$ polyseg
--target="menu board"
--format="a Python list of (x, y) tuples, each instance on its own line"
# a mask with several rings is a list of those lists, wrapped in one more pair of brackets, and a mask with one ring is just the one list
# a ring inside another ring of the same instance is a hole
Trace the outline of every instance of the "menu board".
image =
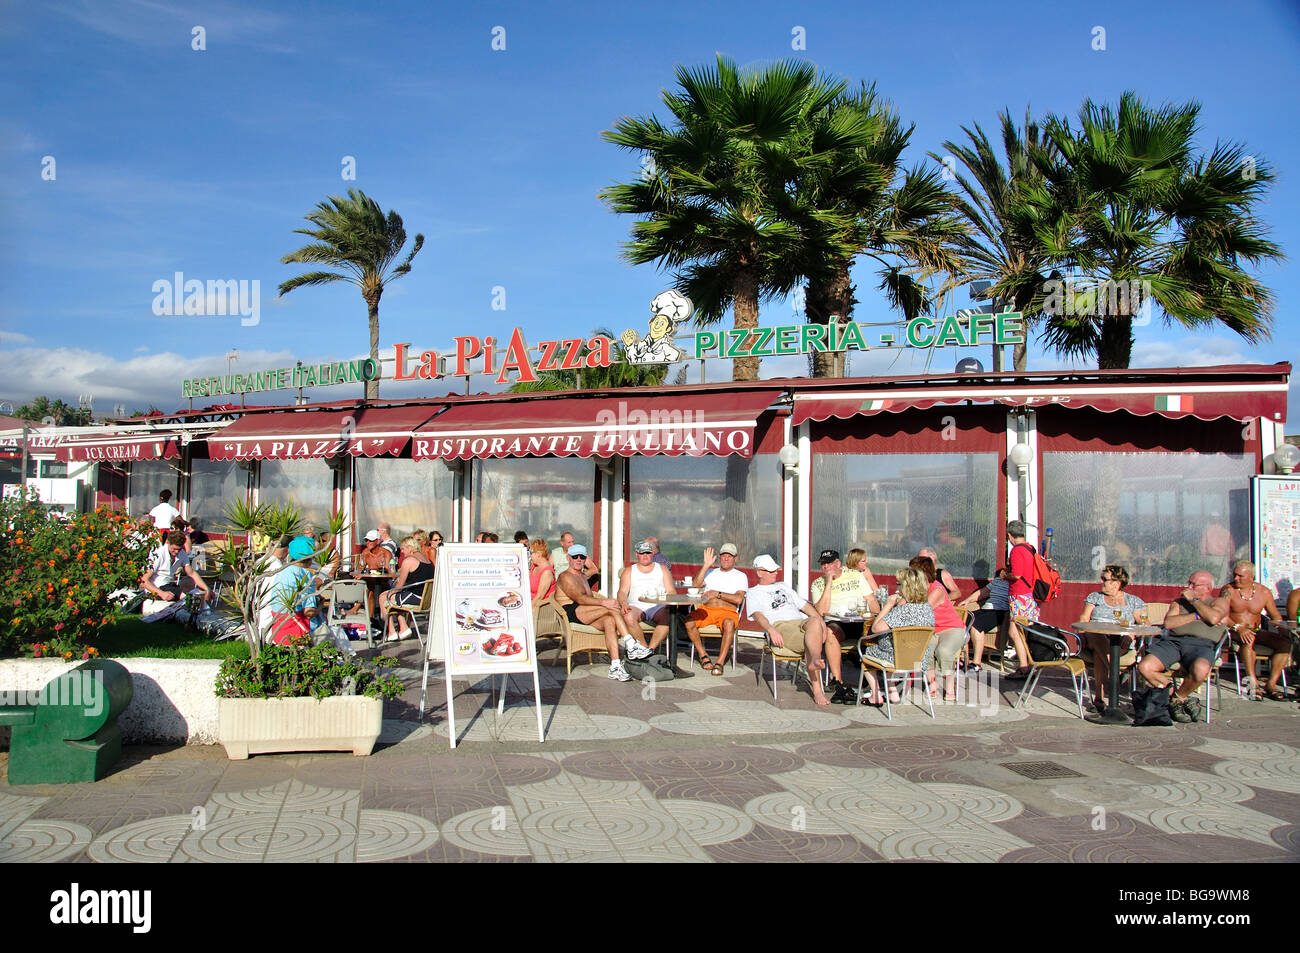
[(429, 661), (441, 658), (444, 663), (451, 748), (457, 745), (452, 679), (474, 676), (502, 676), (499, 715), (504, 709), (506, 675), (532, 673), (536, 704), (539, 741), (544, 741), (533, 615), (528, 580), (528, 553), (519, 544), (482, 544), (448, 543), (439, 549), (429, 640), (425, 662), (421, 709), (422, 713), (427, 690)]
[(1300, 475), (1267, 476), (1252, 477), (1252, 557), (1257, 567), (1257, 580), (1269, 589), (1283, 605), (1291, 590), (1300, 586)]

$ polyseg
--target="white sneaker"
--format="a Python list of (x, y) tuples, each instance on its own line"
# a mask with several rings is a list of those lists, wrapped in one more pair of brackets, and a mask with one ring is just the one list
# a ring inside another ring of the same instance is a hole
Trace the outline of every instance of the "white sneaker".
[(649, 648), (639, 643), (630, 636), (624, 638), (622, 644), (630, 660), (640, 660), (649, 657), (651, 653)]
[(631, 677), (624, 667), (621, 661), (612, 661), (609, 667), (608, 678), (622, 682), (630, 681)]

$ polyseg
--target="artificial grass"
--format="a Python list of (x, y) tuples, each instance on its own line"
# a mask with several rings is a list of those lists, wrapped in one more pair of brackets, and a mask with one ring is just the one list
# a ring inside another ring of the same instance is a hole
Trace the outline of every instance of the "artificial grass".
[(170, 622), (144, 623), (139, 615), (120, 615), (113, 624), (102, 629), (89, 641), (103, 657), (115, 658), (222, 659), (229, 657), (246, 658), (250, 655), (247, 644), (241, 637), (219, 642), (213, 641), (211, 637)]

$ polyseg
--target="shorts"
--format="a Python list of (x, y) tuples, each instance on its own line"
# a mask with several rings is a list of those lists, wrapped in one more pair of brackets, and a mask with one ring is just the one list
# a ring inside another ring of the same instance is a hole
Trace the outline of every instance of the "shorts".
[(395, 607), (405, 607), (418, 606), (422, 599), (422, 592), (414, 589), (397, 592), (390, 601), (389, 605)]
[(668, 619), (666, 615), (662, 618), (657, 618), (669, 607), (665, 605), (645, 603), (629, 600), (628, 607), (639, 610), (642, 614), (642, 621), (652, 625), (668, 625)]
[(571, 624), (583, 624), (576, 614), (577, 604), (575, 603), (568, 603), (562, 607), (565, 614)]
[(1006, 621), (1009, 615), (1009, 610), (979, 609), (973, 613), (971, 621), (971, 628), (980, 632), (987, 633), (995, 631)]
[(739, 619), (738, 613), (735, 609), (724, 607), (703, 606), (696, 609), (687, 616), (687, 621), (694, 623), (701, 628), (713, 625), (721, 630), (725, 621), (729, 620), (734, 624), (738, 625)]
[(1010, 597), (1010, 611), (1013, 617), (1020, 617), (1032, 621), (1039, 621), (1039, 607), (1031, 592), (1023, 595), (1014, 595)]
[(773, 623), (773, 625), (785, 643), (784, 650), (789, 653), (801, 655), (805, 654), (805, 644), (804, 631), (807, 621), (791, 620)]
[[(1255, 633), (1254, 641), (1256, 646), (1263, 646), (1278, 654), (1291, 654), (1293, 650), (1292, 638), (1289, 633), (1282, 633), (1271, 630), (1260, 630)], [(1240, 648), (1242, 644), (1239, 634), (1234, 631), (1232, 641), (1234, 648)]]
[(1167, 632), (1153, 640), (1146, 653), (1157, 658), (1167, 671), (1176, 662), (1185, 670), (1190, 668), (1194, 661), (1201, 659), (1213, 663), (1216, 645), (1212, 642), (1195, 636), (1181, 636)]

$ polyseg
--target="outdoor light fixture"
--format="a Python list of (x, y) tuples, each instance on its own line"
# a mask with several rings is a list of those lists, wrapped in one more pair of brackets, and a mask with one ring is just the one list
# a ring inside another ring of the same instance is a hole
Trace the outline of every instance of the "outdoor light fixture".
[(1296, 467), (1300, 465), (1300, 447), (1290, 443), (1282, 443), (1273, 454), (1275, 464), (1280, 474), (1291, 474)]
[(970, 356), (959, 361), (955, 368), (955, 373), (960, 374), (979, 374), (985, 372), (982, 363), (977, 359)]
[(443, 458), (443, 462), (447, 469), (453, 473), (458, 474), (463, 474), (465, 460), (458, 458)]
[(1028, 474), (1028, 468), (1034, 457), (1034, 453), (1028, 443), (1019, 442), (1011, 448), (1008, 454), (1008, 463), (1016, 467), (1017, 476), (1024, 489), (1020, 504), (1021, 518), (1026, 519), (1028, 511), (1028, 505), (1031, 501), (1032, 493), (1030, 482), (1026, 478)]
[(604, 475), (612, 475), (614, 471), (614, 461), (612, 457), (594, 457), (596, 468)]
[(778, 454), (778, 459), (788, 473), (794, 474), (798, 472), (798, 467), (800, 456), (798, 447), (792, 444), (787, 444), (782, 447)]
[(337, 455), (328, 457), (324, 460), (331, 471), (341, 472), (347, 468), (349, 458), (345, 455)]

